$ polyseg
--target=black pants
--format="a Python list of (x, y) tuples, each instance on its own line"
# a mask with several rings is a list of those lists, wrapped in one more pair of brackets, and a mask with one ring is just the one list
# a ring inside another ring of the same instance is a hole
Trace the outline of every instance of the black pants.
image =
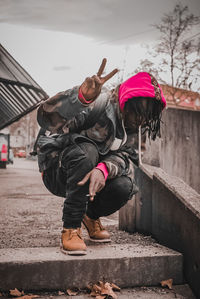
[(43, 179), (46, 186), (52, 193), (59, 196), (66, 197), (63, 209), (63, 226), (67, 228), (75, 228), (80, 227), (83, 216), (86, 213), (90, 218), (95, 219), (99, 218), (101, 216), (108, 216), (121, 208), (132, 196), (133, 185), (129, 177), (123, 176), (112, 179), (106, 181), (105, 187), (94, 197), (94, 201), (89, 201), (87, 195), (89, 192), (89, 182), (82, 186), (78, 186), (77, 183), (91, 170), (97, 165), (100, 159), (99, 154), (95, 145), (89, 142), (72, 142), (60, 155), (60, 161), (55, 159), (54, 165), (44, 172)]

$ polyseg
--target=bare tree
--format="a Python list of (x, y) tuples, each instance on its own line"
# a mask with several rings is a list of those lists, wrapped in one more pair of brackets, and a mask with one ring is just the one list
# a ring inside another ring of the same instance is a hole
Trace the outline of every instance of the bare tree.
[[(166, 84), (166, 81), (162, 77), (163, 74), (167, 72), (170, 76), (170, 86), (175, 87), (189, 89), (191, 90), (200, 78), (200, 60), (199, 56), (200, 52), (200, 38), (198, 40), (199, 32), (191, 36), (191, 31), (196, 28), (196, 26), (200, 24), (200, 17), (194, 15), (190, 13), (187, 6), (182, 6), (181, 4), (177, 4), (172, 12), (163, 16), (159, 25), (152, 25), (161, 32), (161, 34), (159, 43), (155, 47), (155, 48), (150, 54), (151, 60), (147, 59), (141, 61), (141, 66), (137, 71), (142, 69), (154, 73), (161, 82)], [(160, 63), (156, 70), (152, 61), (156, 55), (156, 58), (160, 57)]]
[(181, 51), (178, 57), (176, 57), (176, 61), (178, 62), (176, 67), (179, 71), (179, 74), (176, 79), (176, 87), (187, 89), (190, 91), (200, 78), (200, 62), (199, 53), (200, 41), (196, 41), (190, 40), (188, 41), (183, 41)]

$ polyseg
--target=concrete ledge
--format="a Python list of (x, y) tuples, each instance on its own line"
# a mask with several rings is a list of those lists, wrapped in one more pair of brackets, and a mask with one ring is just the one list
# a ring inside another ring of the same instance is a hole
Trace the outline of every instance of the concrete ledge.
[[(140, 190), (135, 199), (135, 213), (131, 220), (135, 222), (135, 230), (140, 232), (149, 233), (161, 243), (182, 253), (184, 257), (184, 271), (185, 277), (196, 295), (200, 297), (200, 211), (200, 195), (183, 181), (177, 177), (168, 175), (168, 174), (160, 168), (142, 164), (136, 173), (136, 180)], [(127, 221), (131, 221), (130, 218), (124, 218), (124, 227), (128, 226)]]
[(153, 168), (155, 169), (154, 176), (156, 178), (170, 191), (189, 209), (190, 209), (193, 214), (197, 216), (200, 221), (200, 194), (198, 193), (192, 188), (184, 182), (184, 181), (177, 177), (168, 175), (167, 173), (160, 168)]
[(199, 286), (200, 278), (200, 195), (195, 190), (191, 188), (180, 179), (176, 177), (172, 177), (166, 174), (164, 171), (159, 170), (154, 174), (153, 184), (152, 207), (152, 230), (153, 236), (163, 244), (183, 253), (184, 257), (184, 274), (186, 279), (197, 296), (200, 296), (200, 284)]
[(151, 234), (152, 230), (152, 184), (154, 169), (154, 167), (150, 168), (146, 168), (141, 165), (136, 171), (135, 176), (136, 174), (136, 181), (138, 186), (141, 186), (139, 187), (139, 191), (135, 196), (135, 203), (136, 203), (135, 207), (136, 211), (135, 215), (136, 227), (136, 231), (147, 234)]
[(60, 252), (59, 248), (37, 248), (15, 249), (0, 249), (0, 290), (7, 290), (15, 288), (26, 290), (59, 289), (65, 289), (69, 287), (84, 287), (89, 283), (104, 279), (110, 282), (114, 282), (121, 287), (146, 286), (159, 285), (160, 281), (173, 277), (175, 285), (183, 283), (182, 270), (182, 255), (172, 250), (157, 244), (153, 246), (140, 246), (132, 244), (126, 245), (103, 245), (89, 246), (87, 256), (73, 256), (65, 255)]

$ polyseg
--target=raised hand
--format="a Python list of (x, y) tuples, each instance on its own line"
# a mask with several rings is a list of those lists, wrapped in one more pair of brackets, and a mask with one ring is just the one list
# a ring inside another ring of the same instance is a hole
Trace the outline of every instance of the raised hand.
[(105, 184), (105, 179), (104, 175), (100, 169), (94, 168), (94, 169), (90, 171), (90, 172), (86, 174), (84, 178), (80, 181), (78, 183), (79, 186), (83, 186), (89, 179), (89, 196), (91, 201), (93, 201), (96, 194), (96, 193), (100, 191), (104, 188)]
[(102, 77), (102, 74), (105, 68), (106, 63), (107, 61), (105, 57), (102, 61), (101, 65), (97, 73), (97, 75), (93, 75), (92, 77), (87, 77), (80, 87), (82, 94), (86, 100), (95, 100), (100, 93), (102, 88), (103, 84), (116, 74), (118, 71), (118, 69), (114, 69), (113, 71), (106, 75), (107, 76)]

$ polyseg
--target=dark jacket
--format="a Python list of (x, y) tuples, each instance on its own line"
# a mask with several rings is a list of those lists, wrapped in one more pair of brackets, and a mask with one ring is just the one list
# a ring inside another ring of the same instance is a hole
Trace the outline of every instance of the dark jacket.
[[(59, 134), (59, 136), (66, 136), (75, 133), (91, 140), (97, 147), (101, 158), (101, 162), (105, 163), (109, 171), (108, 179), (123, 175), (128, 175), (133, 181), (134, 177), (134, 164), (138, 166), (138, 157), (133, 147), (134, 138), (129, 132), (126, 132), (123, 123), (118, 101), (114, 91), (111, 92), (104, 88), (98, 98), (93, 103), (86, 105), (82, 104), (78, 98), (78, 92), (79, 88), (75, 86), (75, 88), (59, 93), (43, 102), (39, 108), (37, 117), (39, 125), (44, 129), (49, 131), (53, 134)], [(112, 144), (116, 137), (123, 140), (127, 134), (127, 139), (126, 143), (116, 150), (111, 150)]]

